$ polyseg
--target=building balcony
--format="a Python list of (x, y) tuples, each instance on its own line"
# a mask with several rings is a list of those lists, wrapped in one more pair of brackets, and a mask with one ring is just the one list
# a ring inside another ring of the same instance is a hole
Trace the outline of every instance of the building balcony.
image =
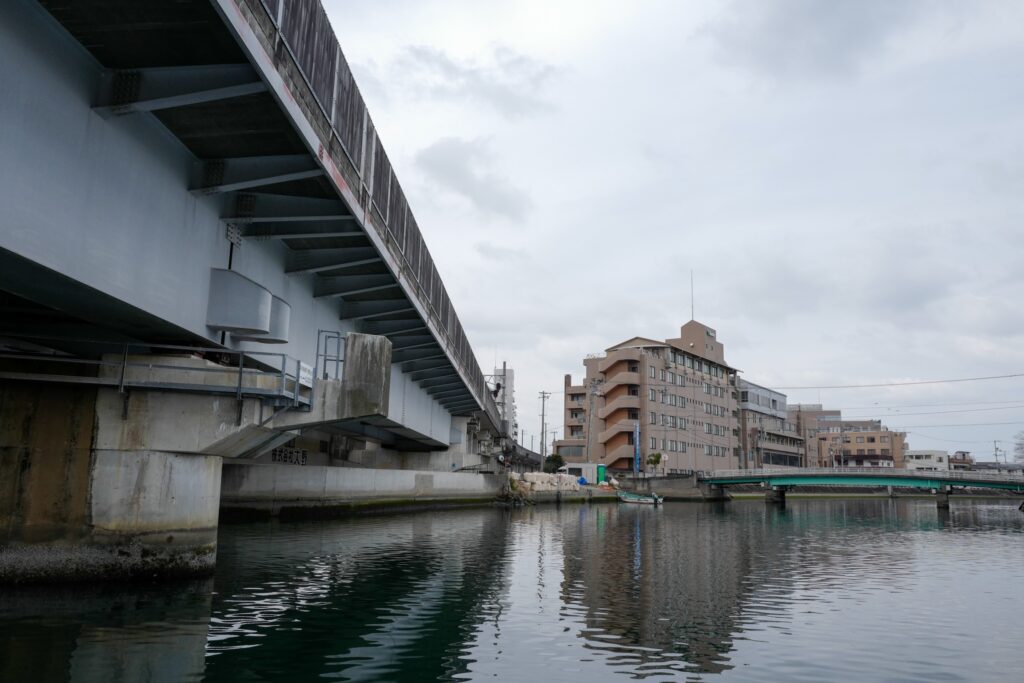
[(623, 395), (616, 398), (609, 402), (597, 412), (599, 419), (604, 419), (617, 410), (630, 408), (635, 409), (639, 409), (640, 405), (640, 396)]
[(628, 385), (640, 385), (640, 372), (631, 372), (625, 369), (621, 369), (606, 377), (605, 382), (606, 387), (625, 384)]
[(598, 372), (605, 373), (616, 364), (622, 362), (630, 362), (639, 363), (641, 356), (641, 349), (624, 349), (611, 352), (603, 359), (598, 364)]
[(638, 422), (637, 420), (631, 420), (627, 419), (618, 422), (600, 433), (598, 439), (599, 443), (604, 444), (616, 435), (624, 432), (629, 433), (633, 432)]
[(606, 452), (603, 458), (599, 459), (601, 463), (609, 465), (617, 461), (625, 459), (630, 462), (629, 470), (635, 454), (634, 445), (624, 444), (617, 447)]

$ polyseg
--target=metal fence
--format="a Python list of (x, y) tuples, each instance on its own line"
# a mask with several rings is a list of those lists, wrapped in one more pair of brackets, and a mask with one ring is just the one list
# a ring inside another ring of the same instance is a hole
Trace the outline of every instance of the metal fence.
[(484, 409), (496, 424), (500, 423), (497, 409), (487, 389), (486, 382), (432, 259), (372, 122), (361, 94), (324, 10), (319, 0), (259, 0), (277, 30), (280, 38), (297, 65), (341, 147), (355, 168), (370, 203), (371, 214), (380, 219), (371, 221), (382, 238), (396, 246), (401, 258), (403, 269), (416, 285), (415, 296), (434, 319), (445, 339), (443, 343), (484, 405)]

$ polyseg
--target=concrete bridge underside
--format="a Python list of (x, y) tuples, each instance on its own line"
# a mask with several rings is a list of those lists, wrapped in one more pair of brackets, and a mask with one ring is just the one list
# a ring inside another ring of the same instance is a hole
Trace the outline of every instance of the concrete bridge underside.
[(78, 0), (13, 0), (0, 5), (0, 203), (0, 574), (0, 580), (208, 572), (214, 563), (222, 461), (253, 462), (298, 439), (316, 462), (447, 470), (480, 461), (479, 451), (500, 452), (504, 426), (454, 309), (318, 0)]

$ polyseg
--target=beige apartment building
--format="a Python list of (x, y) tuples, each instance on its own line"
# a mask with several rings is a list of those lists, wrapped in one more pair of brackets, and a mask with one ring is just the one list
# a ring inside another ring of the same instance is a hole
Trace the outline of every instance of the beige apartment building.
[(853, 467), (890, 467), (901, 468), (905, 467), (906, 433), (893, 431), (877, 420), (843, 420), (840, 410), (823, 409), (822, 404), (794, 404), (787, 407), (788, 419), (805, 439), (807, 455), (806, 461), (808, 467), (848, 466)]
[[(571, 375), (565, 377), (563, 438), (555, 442), (555, 450), (568, 462), (593, 462), (605, 464), (611, 471), (632, 471), (638, 428), (641, 469), (661, 474), (740, 467), (738, 416), (734, 383), (736, 371), (725, 362), (723, 346), (712, 329), (694, 320), (682, 325), (680, 336), (663, 342), (641, 337), (632, 338), (608, 348), (604, 355), (586, 358), (584, 382), (573, 385)], [(648, 457), (660, 452), (661, 462), (655, 469), (646, 465)]]

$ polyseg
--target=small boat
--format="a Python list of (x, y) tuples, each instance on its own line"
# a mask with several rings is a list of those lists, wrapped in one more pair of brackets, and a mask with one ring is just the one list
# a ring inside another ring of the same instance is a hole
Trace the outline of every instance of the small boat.
[(617, 494), (619, 500), (624, 503), (650, 505), (659, 505), (663, 502), (663, 498), (654, 493), (646, 495), (625, 491), (618, 491)]

